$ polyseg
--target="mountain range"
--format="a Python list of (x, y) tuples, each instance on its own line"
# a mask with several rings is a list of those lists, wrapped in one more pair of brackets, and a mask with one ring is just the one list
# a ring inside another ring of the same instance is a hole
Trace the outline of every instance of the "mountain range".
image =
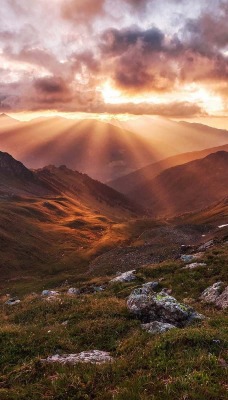
[(221, 146), (228, 143), (228, 131), (212, 128), (197, 124), (180, 123), (163, 119), (153, 119), (149, 117), (139, 118), (126, 122), (120, 122), (112, 119), (109, 123), (91, 119), (85, 120), (72, 120), (60, 117), (48, 118), (38, 118), (28, 122), (19, 122), (3, 114), (0, 120), (0, 138), (1, 150), (10, 154), (21, 161), (30, 168), (37, 169), (51, 164), (57, 166), (65, 165), (71, 169), (85, 173), (95, 179), (106, 183), (153, 163), (160, 161), (172, 156), (183, 153), (197, 151), (216, 146)]

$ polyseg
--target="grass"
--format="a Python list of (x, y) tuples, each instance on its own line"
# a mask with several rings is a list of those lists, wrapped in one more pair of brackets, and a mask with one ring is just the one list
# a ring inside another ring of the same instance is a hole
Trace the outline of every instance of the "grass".
[[(109, 285), (103, 293), (81, 295), (77, 297), (69, 297), (64, 294), (66, 288), (58, 288), (62, 293), (56, 301), (48, 302), (37, 295), (26, 294), (19, 305), (12, 307), (2, 306), (0, 334), (0, 366), (1, 370), (0, 385), (0, 400), (7, 400), (69, 400), (85, 399), (110, 400), (222, 400), (227, 398), (227, 332), (226, 328), (228, 320), (225, 311), (219, 311), (215, 307), (202, 304), (198, 299), (203, 289), (218, 280), (226, 281), (227, 271), (228, 245), (221, 245), (207, 252), (204, 258), (208, 266), (192, 270), (182, 270), (183, 264), (178, 261), (152, 265), (138, 270), (136, 281), (126, 284)], [(175, 297), (191, 305), (198, 311), (206, 315), (207, 319), (201, 323), (182, 329), (174, 329), (162, 335), (152, 336), (141, 329), (140, 322), (130, 315), (126, 307), (126, 298), (134, 288), (151, 280), (160, 280), (160, 288), (165, 287), (171, 288)], [(108, 350), (115, 360), (112, 364), (100, 365), (79, 364), (74, 366), (49, 365), (42, 363), (41, 359), (56, 353), (75, 353), (89, 349)], [(75, 281), (76, 286), (106, 283), (107, 279), (104, 275), (89, 281)], [(63, 321), (68, 321), (68, 325), (62, 325)], [(2, 304), (6, 298), (2, 297)]]

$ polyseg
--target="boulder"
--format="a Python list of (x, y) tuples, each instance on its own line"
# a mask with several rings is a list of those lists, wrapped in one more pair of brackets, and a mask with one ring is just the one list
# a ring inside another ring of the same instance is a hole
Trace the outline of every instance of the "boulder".
[(220, 308), (225, 309), (228, 307), (228, 285), (226, 288), (223, 282), (219, 281), (214, 284), (206, 289), (204, 291), (200, 297), (200, 299), (206, 303), (211, 304), (213, 304)]
[(213, 240), (209, 240), (209, 241), (203, 244), (198, 248), (199, 252), (205, 251), (211, 247), (213, 246), (214, 242)]
[(183, 269), (188, 269), (190, 270), (195, 269), (199, 267), (204, 267), (208, 265), (205, 263), (199, 263), (195, 262), (195, 263), (188, 264), (188, 265), (182, 268)]
[(93, 351), (82, 352), (77, 354), (61, 355), (56, 354), (56, 355), (51, 356), (46, 359), (42, 360), (44, 362), (51, 363), (70, 364), (85, 363), (100, 364), (110, 362), (114, 361), (113, 360), (113, 359), (108, 352), (96, 350), (91, 350)]
[(124, 273), (121, 273), (120, 275), (115, 278), (114, 278), (109, 282), (112, 283), (119, 283), (117, 282), (121, 283), (130, 282), (136, 279), (135, 272), (136, 274), (136, 270), (132, 270)]
[(4, 303), (7, 305), (8, 305), (12, 306), (20, 303), (21, 301), (17, 298), (11, 298)]
[(69, 295), (79, 295), (80, 294), (80, 290), (76, 288), (70, 288), (67, 293)]
[(203, 318), (200, 314), (196, 313), (192, 308), (187, 305), (179, 303), (175, 298), (162, 291), (160, 293), (156, 293), (148, 287), (142, 286), (142, 287), (133, 291), (129, 297), (127, 301), (127, 306), (130, 312), (142, 321), (142, 322), (147, 323), (153, 322), (155, 321), (172, 324), (180, 327), (185, 326), (191, 323), (195, 320), (199, 320)]
[(187, 264), (191, 263), (196, 260), (200, 259), (204, 254), (205, 253), (200, 252), (198, 253), (187, 255), (182, 255), (181, 258), (182, 261)]
[(56, 291), (48, 290), (43, 290), (42, 292), (42, 296), (47, 297), (54, 297), (59, 295), (60, 294)]
[(228, 308), (228, 285), (223, 292), (221, 294), (216, 300), (216, 306), (222, 309), (224, 309)]
[(177, 327), (174, 325), (168, 323), (164, 323), (156, 321), (150, 323), (144, 324), (141, 325), (143, 330), (144, 330), (151, 334), (159, 334), (164, 333), (169, 330)]

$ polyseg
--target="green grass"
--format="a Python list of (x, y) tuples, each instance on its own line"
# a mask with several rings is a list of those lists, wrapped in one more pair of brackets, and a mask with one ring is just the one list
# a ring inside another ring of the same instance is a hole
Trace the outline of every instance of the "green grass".
[[(208, 266), (192, 270), (183, 270), (182, 262), (169, 262), (140, 269), (137, 274), (137, 280), (131, 283), (110, 285), (104, 292), (70, 298), (64, 294), (64, 288), (59, 288), (62, 293), (58, 300), (51, 302), (41, 299), (39, 295), (25, 295), (20, 304), (13, 307), (2, 305), (0, 335), (0, 400), (7, 400), (67, 400), (88, 399), (107, 400), (111, 399), (118, 400), (222, 400), (227, 398), (227, 369), (225, 365), (227, 358), (227, 327), (228, 319), (225, 312), (199, 302), (198, 297), (205, 288), (218, 280), (226, 281), (227, 271), (228, 247), (224, 245), (207, 252), (204, 259)], [(166, 287), (171, 288), (175, 297), (190, 304), (208, 318), (201, 323), (182, 329), (174, 329), (162, 335), (153, 336), (141, 330), (140, 323), (129, 314), (126, 305), (126, 298), (132, 290), (143, 282), (162, 279), (159, 288)], [(91, 349), (110, 351), (115, 360), (113, 363), (99, 366), (78, 364), (74, 366), (49, 365), (42, 363), (41, 359), (56, 353), (75, 353)], [(74, 282), (78, 286), (104, 283), (108, 278), (100, 277), (89, 281)], [(63, 321), (68, 321), (68, 325), (62, 325)], [(2, 304), (6, 298), (2, 297)]]

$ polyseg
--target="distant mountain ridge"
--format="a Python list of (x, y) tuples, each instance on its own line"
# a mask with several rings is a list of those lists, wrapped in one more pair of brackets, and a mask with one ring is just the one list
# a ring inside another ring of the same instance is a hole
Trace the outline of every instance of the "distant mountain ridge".
[(145, 185), (166, 169), (170, 168), (174, 166), (181, 165), (194, 160), (206, 157), (208, 155), (220, 151), (228, 151), (228, 143), (226, 145), (210, 148), (196, 152), (185, 153), (167, 158), (156, 163), (151, 164), (145, 167), (131, 173), (127, 175), (121, 177), (113, 181), (108, 182), (109, 186), (126, 195), (132, 196), (131, 192), (135, 192), (140, 186)]
[(159, 175), (144, 185), (138, 186), (136, 190), (131, 192), (130, 198), (135, 198), (143, 206), (148, 208), (154, 216), (172, 216), (183, 213), (199, 210), (204, 208), (215, 202), (220, 200), (228, 195), (228, 152), (220, 151), (213, 153), (202, 159), (192, 161), (188, 163), (170, 168), (164, 171)]
[(99, 181), (106, 183), (128, 174), (152, 163), (160, 161), (175, 155), (193, 151), (200, 151), (207, 147), (221, 146), (228, 143), (228, 131), (187, 123), (180, 123), (163, 119), (140, 118), (134, 121), (109, 123), (94, 119), (82, 120), (74, 120), (58, 117), (35, 119), (29, 122), (21, 122), (14, 120), (10, 117), (2, 117), (0, 121), (0, 142), (1, 150), (11, 154), (30, 168), (35, 169), (52, 164), (56, 166), (66, 165), (70, 169), (80, 171)]

